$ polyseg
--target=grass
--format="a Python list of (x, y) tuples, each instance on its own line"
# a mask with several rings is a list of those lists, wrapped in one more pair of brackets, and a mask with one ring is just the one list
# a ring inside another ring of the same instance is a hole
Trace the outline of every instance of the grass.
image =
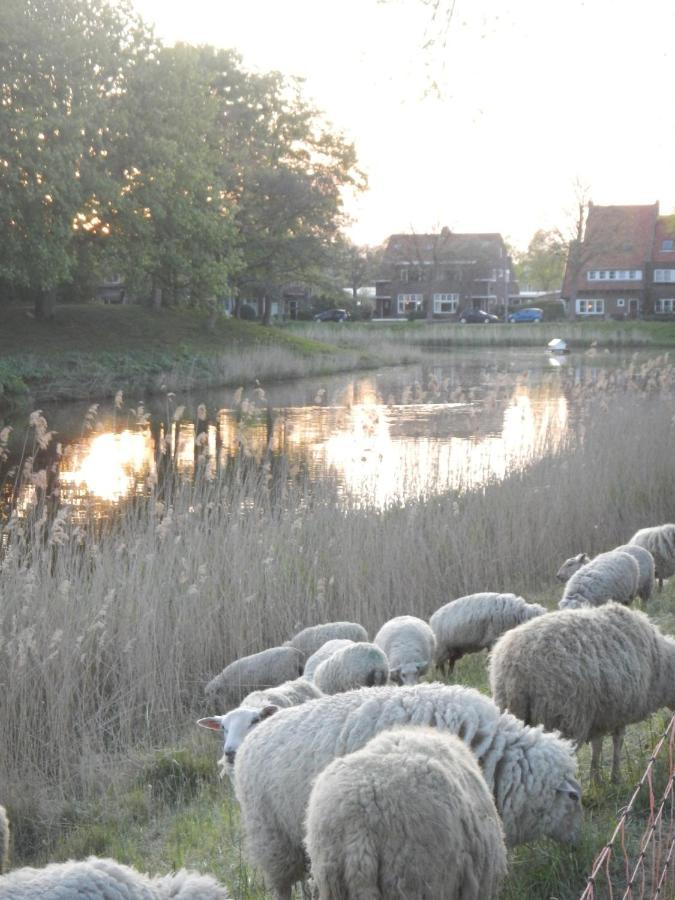
[[(390, 616), (410, 612), (425, 618), (450, 598), (480, 590), (511, 590), (552, 607), (561, 593), (553, 578), (561, 560), (583, 549), (591, 554), (624, 542), (640, 526), (671, 520), (675, 480), (671, 449), (675, 444), (675, 371), (661, 359), (607, 377), (598, 393), (570, 385), (582, 410), (579, 434), (551, 456), (484, 487), (383, 508), (353, 505), (328, 483), (311, 487), (280, 467), (258, 466), (248, 458), (212, 479), (166, 487), (166, 495), (128, 502), (114, 523), (90, 525), (65, 517), (56, 536), (45, 521), (15, 518), (0, 537), (4, 552), (0, 572), (0, 799), (8, 806), (14, 823), (16, 863), (41, 862), (90, 852), (107, 853), (154, 871), (185, 864), (215, 873), (227, 883), (235, 900), (265, 897), (258, 875), (247, 868), (231, 788), (216, 778), (217, 741), (193, 726), (206, 711), (202, 686), (231, 659), (280, 643), (304, 625), (334, 619), (360, 620), (372, 634)], [(622, 787), (588, 785), (588, 751), (579, 754), (587, 817), (581, 846), (570, 850), (541, 841), (513, 851), (505, 899), (578, 897), (593, 857), (609, 837), (619, 808), (627, 801), (664, 721), (661, 715), (630, 729)], [(458, 664), (454, 679), (486, 691), (485, 655), (474, 655)], [(675, 585), (671, 584), (649, 606), (667, 631), (675, 624)]]

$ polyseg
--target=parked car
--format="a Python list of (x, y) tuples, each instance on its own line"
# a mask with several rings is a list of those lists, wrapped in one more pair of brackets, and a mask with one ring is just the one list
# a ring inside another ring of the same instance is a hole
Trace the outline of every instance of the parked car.
[(466, 309), (460, 314), (459, 323), (482, 323), (484, 324), (497, 323), (501, 320), (495, 315), (491, 314), (479, 309)]
[(514, 311), (508, 315), (508, 321), (512, 323), (527, 322), (542, 322), (544, 314), (542, 308), (523, 308)]
[(350, 316), (347, 310), (336, 308), (325, 310), (314, 315), (313, 320), (323, 322), (343, 322), (348, 320)]

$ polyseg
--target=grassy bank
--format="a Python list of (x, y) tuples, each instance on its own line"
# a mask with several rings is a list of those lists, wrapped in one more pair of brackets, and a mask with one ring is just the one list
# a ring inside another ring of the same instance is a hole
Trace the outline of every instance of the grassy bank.
[(22, 396), (30, 396), (34, 403), (62, 399), (100, 399), (113, 396), (119, 389), (144, 396), (167, 391), (196, 391), (210, 387), (317, 375), (418, 361), (429, 352), (464, 347), (544, 347), (551, 337), (565, 337), (573, 350), (629, 348), (643, 349), (675, 347), (675, 324), (646, 322), (552, 323), (485, 327), (436, 322), (431, 327), (423, 322), (396, 324), (353, 323), (343, 324), (295, 323), (281, 327), (266, 328), (258, 324), (220, 318), (211, 329), (205, 317), (189, 312), (166, 310), (153, 312), (141, 307), (89, 305), (60, 307), (53, 322), (36, 321), (25, 309), (7, 307), (2, 313), (0, 333), (0, 404)]
[[(279, 468), (259, 467), (245, 459), (223, 478), (176, 486), (174, 493), (128, 505), (114, 524), (90, 529), (66, 510), (53, 525), (16, 519), (1, 537), (4, 554), (0, 576), (0, 801), (8, 805), (15, 824), (15, 856), (19, 863), (103, 852), (152, 870), (187, 864), (222, 876), (236, 900), (265, 897), (258, 876), (245, 865), (236, 808), (228, 785), (216, 779), (217, 741), (193, 726), (204, 712), (203, 685), (230, 660), (282, 642), (303, 625), (333, 619), (360, 620), (372, 634), (390, 616), (409, 612), (425, 618), (450, 598), (481, 590), (510, 590), (553, 607), (561, 593), (553, 577), (561, 560), (583, 549), (591, 554), (624, 542), (640, 526), (671, 520), (675, 481), (672, 454), (675, 438), (674, 370), (653, 361), (607, 384), (601, 396), (581, 393), (582, 429), (559, 453), (477, 491), (456, 493), (384, 509), (352, 506), (329, 485), (309, 488)], [(504, 898), (577, 898), (592, 858), (609, 836), (618, 809), (625, 804), (663, 724), (663, 715), (630, 728), (622, 786), (590, 786), (586, 750), (580, 755), (586, 819), (581, 847), (567, 850), (542, 841), (514, 850)], [(474, 655), (458, 665), (454, 680), (487, 691), (484, 655)], [(675, 589), (672, 585), (649, 606), (665, 629), (675, 633)]]

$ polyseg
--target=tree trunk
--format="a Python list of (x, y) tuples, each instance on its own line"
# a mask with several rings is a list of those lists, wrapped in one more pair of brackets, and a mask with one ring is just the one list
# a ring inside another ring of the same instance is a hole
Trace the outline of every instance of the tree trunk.
[(241, 309), (242, 303), (240, 293), (236, 293), (235, 300), (233, 312), (233, 316), (237, 319), (241, 319)]
[(35, 318), (47, 321), (53, 320), (55, 316), (56, 298), (56, 288), (46, 290), (38, 290), (36, 294), (34, 312)]
[(270, 325), (271, 320), (272, 306), (272, 300), (270, 296), (266, 293), (263, 298), (263, 308), (262, 325)]
[(158, 286), (154, 286), (153, 288), (151, 305), (153, 310), (158, 310), (162, 308), (162, 288)]

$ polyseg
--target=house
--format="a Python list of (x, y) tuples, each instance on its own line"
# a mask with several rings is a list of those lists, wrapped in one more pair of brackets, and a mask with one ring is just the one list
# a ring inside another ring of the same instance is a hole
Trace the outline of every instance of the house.
[(389, 237), (380, 268), (375, 280), (375, 316), (379, 318), (401, 318), (416, 312), (426, 312), (430, 303), (434, 317), (448, 318), (467, 308), (503, 309), (511, 294), (517, 294), (517, 285), (512, 279), (513, 266), (502, 236), (496, 233), (474, 234), (457, 234), (444, 227), (439, 234), (396, 234)]
[(582, 241), (571, 246), (563, 285), (562, 298), (573, 304), (575, 316), (586, 318), (634, 318), (644, 314), (663, 314), (675, 312), (675, 216), (659, 216), (659, 202), (647, 205), (619, 206), (600, 206), (590, 203)]

